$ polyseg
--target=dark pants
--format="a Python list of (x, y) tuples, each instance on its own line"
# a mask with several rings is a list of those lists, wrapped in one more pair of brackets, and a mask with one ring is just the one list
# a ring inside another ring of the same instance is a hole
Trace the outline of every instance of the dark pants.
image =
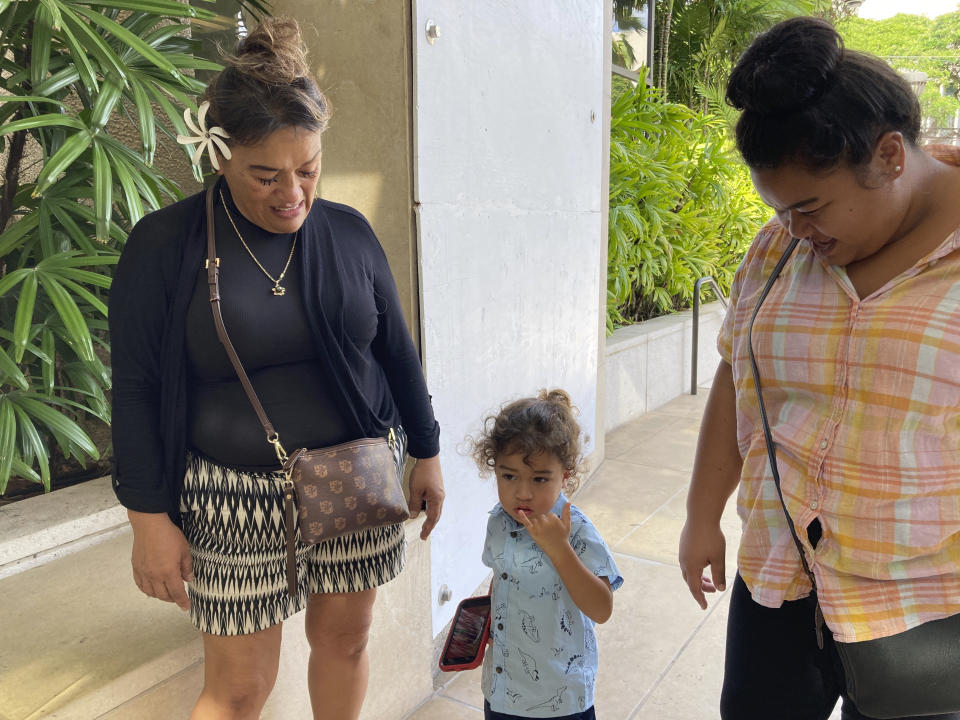
[[(520, 716), (501, 713), (492, 711), (491, 707), (488, 701), (484, 699), (484, 716), (485, 720), (527, 720), (526, 716)], [(550, 720), (595, 720), (594, 706), (585, 711), (556, 718)]]
[[(727, 720), (827, 720), (839, 698), (843, 698), (842, 720), (871, 720), (858, 711), (846, 694), (843, 668), (831, 634), (824, 628), (824, 649), (818, 649), (814, 629), (814, 601), (810, 598), (787, 602), (777, 609), (767, 608), (755, 603), (738, 573), (731, 594), (727, 630), (724, 681), (721, 699), (721, 718)], [(928, 717), (924, 720), (960, 720), (960, 712)]]

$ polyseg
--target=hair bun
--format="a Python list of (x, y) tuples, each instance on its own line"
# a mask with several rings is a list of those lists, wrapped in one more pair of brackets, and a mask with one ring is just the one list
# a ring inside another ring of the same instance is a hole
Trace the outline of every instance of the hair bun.
[(797, 17), (779, 23), (758, 37), (740, 58), (731, 74), (727, 90), (727, 100), (734, 108), (764, 114), (789, 112), (816, 101), (830, 84), (832, 74), (843, 56), (843, 40), (830, 23), (817, 18)]
[(239, 41), (235, 54), (227, 59), (227, 63), (243, 73), (261, 82), (272, 85), (286, 85), (292, 83), (299, 78), (311, 76), (299, 27), (295, 20), (287, 18), (268, 18), (264, 19), (258, 27)]
[(572, 408), (572, 401), (569, 395), (563, 390), (558, 388), (549, 391), (545, 389), (540, 391), (538, 398), (539, 400), (560, 405), (567, 408)]

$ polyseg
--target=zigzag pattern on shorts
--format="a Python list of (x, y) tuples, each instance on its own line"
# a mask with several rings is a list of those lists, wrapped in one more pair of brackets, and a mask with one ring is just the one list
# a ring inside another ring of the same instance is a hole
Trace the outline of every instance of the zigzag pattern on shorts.
[[(403, 567), (405, 546), (403, 524), (374, 528), (311, 546), (298, 544), (297, 559), (300, 590), (296, 599), (288, 595), (285, 576), (286, 558), (280, 472), (244, 472), (221, 466), (203, 456), (190, 454), (181, 499), (181, 515), (192, 555), (195, 580), (189, 586), (191, 620), (201, 631), (217, 635), (249, 634), (270, 627), (306, 607), (308, 592), (357, 592), (381, 585), (397, 576)], [(400, 469), (406, 454), (406, 437), (400, 428), (394, 454)]]

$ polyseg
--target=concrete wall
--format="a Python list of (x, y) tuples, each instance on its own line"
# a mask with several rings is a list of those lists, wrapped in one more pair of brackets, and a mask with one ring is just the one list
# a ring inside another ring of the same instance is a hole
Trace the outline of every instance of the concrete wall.
[[(455, 602), (439, 605), (436, 594), (446, 584), (456, 600), (470, 594), (487, 574), (480, 561), (487, 512), (497, 499), (494, 480), (479, 479), (473, 462), (461, 452), (464, 436), (477, 430), (484, 415), (507, 400), (547, 387), (564, 386), (579, 407), (589, 454), (599, 431), (596, 418), (601, 284), (605, 283), (603, 164), (604, 61), (609, 42), (604, 34), (604, 4), (588, 0), (558, 0), (552, 3), (520, 3), (512, 1), (418, 0), (414, 8), (416, 195), (419, 211), (423, 347), (428, 381), (443, 430), (442, 459), (448, 487), (444, 522), (435, 530), (432, 549), (433, 631), (438, 632), (451, 617)], [(425, 36), (429, 20), (439, 28), (439, 36), (432, 45)]]
[(416, 260), (416, 246), (413, 222), (411, 95), (410, 0), (274, 0), (273, 14), (297, 18), (310, 53), (309, 58), (319, 85), (332, 103), (333, 117), (324, 137), (322, 167), (319, 191), (323, 198), (351, 205), (361, 211), (371, 223), (386, 252), (396, 280), (406, 316), (415, 340), (419, 343), (419, 305)]
[[(653, 319), (617, 330), (606, 341), (604, 357), (604, 375), (606, 379), (604, 431), (609, 431), (663, 405), (680, 395), (690, 393), (692, 376), (692, 310)], [(704, 386), (712, 381), (720, 359), (716, 346), (725, 311), (718, 301), (700, 307), (697, 361), (697, 386)]]

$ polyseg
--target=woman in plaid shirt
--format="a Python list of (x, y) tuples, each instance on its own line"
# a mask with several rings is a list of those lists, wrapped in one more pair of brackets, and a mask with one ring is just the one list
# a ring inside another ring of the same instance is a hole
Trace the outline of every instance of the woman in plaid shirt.
[[(721, 714), (727, 720), (827, 719), (841, 696), (843, 720), (866, 718), (845, 695), (843, 672), (833, 641), (852, 642), (889, 636), (960, 611), (960, 147), (918, 147), (920, 109), (910, 86), (882, 60), (846, 49), (830, 24), (815, 18), (795, 18), (779, 24), (755, 40), (732, 72), (726, 98), (741, 112), (736, 139), (760, 196), (777, 214), (759, 233), (734, 278), (730, 305), (718, 343), (721, 357), (702, 425), (679, 553), (682, 574), (694, 598), (705, 609), (705, 593), (726, 588), (725, 541), (718, 521), (735, 488), (743, 530), (730, 605)], [(772, 478), (747, 350), (747, 332), (760, 292), (793, 237), (801, 238), (754, 320), (753, 345), (776, 449), (783, 496), (818, 587), (818, 597), (828, 629), (824, 652), (818, 649), (813, 628), (813, 597)]]

